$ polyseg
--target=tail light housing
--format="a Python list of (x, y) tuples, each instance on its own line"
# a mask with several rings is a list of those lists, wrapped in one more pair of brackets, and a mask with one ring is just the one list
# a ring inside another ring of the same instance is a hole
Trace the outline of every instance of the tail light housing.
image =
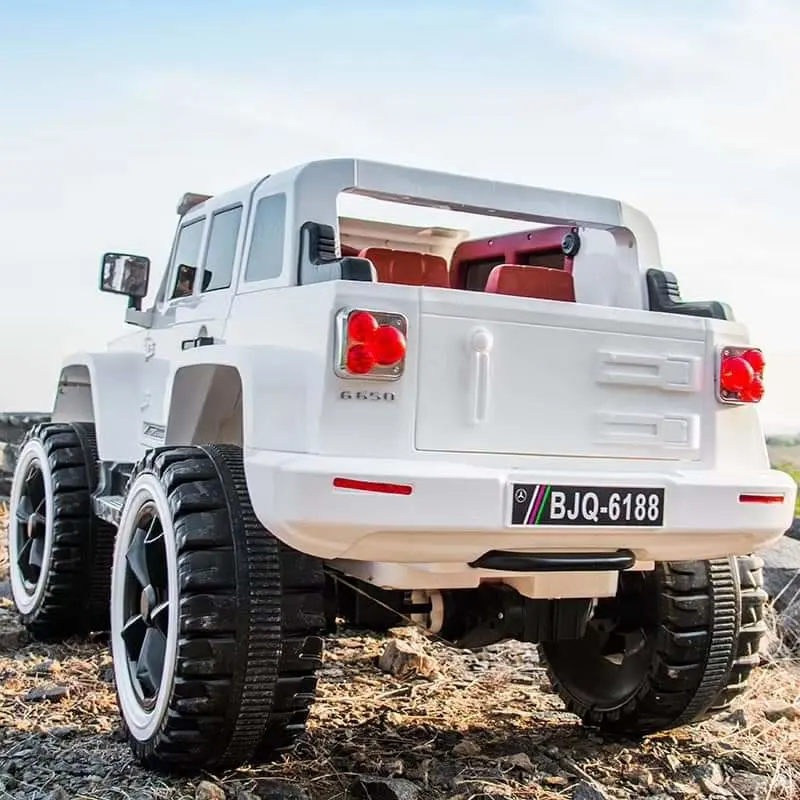
[(764, 394), (764, 376), (765, 360), (761, 349), (746, 347), (726, 347), (721, 350), (719, 358), (717, 380), (718, 399), (724, 403), (749, 404), (760, 402)]
[(404, 314), (361, 309), (342, 309), (336, 315), (336, 338), (334, 371), (339, 378), (369, 380), (397, 380), (404, 373), (407, 349), (408, 322)]

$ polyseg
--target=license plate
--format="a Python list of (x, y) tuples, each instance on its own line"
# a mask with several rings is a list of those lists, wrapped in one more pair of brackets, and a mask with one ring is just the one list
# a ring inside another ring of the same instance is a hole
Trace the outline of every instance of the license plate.
[(603, 487), (575, 486), (513, 483), (511, 526), (613, 526), (658, 527), (663, 525), (665, 488)]

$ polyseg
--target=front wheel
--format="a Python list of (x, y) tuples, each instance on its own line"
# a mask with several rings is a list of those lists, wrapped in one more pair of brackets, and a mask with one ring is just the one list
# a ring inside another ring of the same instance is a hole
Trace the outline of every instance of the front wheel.
[(111, 642), (118, 704), (126, 736), (137, 760), (148, 766), (187, 769), (231, 768), (289, 747), (303, 730), (316, 687), (315, 671), (321, 663), (324, 577), (320, 561), (287, 548), (258, 523), (249, 500), (240, 449), (230, 446), (161, 448), (150, 452), (132, 474), (117, 534), (111, 586)]
[(617, 597), (601, 601), (583, 639), (541, 644), (540, 653), (553, 685), (569, 710), (581, 717), (584, 724), (619, 734), (644, 735), (699, 721), (725, 709), (745, 688), (750, 673), (759, 661), (759, 644), (767, 629), (763, 618), (765, 602), (761, 559), (751, 556), (707, 561), (657, 563), (655, 571), (622, 573)]

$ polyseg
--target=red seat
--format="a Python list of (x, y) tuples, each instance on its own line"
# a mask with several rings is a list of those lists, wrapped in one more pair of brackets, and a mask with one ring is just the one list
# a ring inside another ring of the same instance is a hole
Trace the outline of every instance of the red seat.
[(359, 256), (370, 260), (375, 266), (379, 282), (416, 286), (449, 287), (449, 279), (447, 262), (443, 257), (410, 251), (404, 251), (371, 247), (360, 251)]
[(564, 255), (562, 247), (563, 238), (567, 233), (574, 232), (574, 228), (566, 226), (553, 226), (495, 236), (483, 239), (463, 241), (456, 247), (451, 260), (450, 274), (452, 288), (482, 291), (492, 267), (506, 264), (544, 266), (551, 268), (561, 268), (567, 272), (572, 272), (573, 257)]
[(504, 265), (496, 266), (490, 271), (484, 292), (569, 302), (575, 302), (574, 282), (571, 274), (563, 270), (532, 266)]

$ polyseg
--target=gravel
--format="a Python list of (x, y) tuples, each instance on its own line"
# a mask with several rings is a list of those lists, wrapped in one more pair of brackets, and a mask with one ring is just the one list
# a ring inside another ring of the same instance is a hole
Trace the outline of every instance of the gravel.
[[(107, 641), (71, 641), (55, 646), (30, 641), (18, 625), (9, 599), (0, 599), (0, 799), (165, 800), (356, 800), (487, 800), (512, 798), (522, 800), (699, 800), (703, 798), (782, 800), (800, 796), (800, 722), (794, 717), (800, 671), (795, 655), (774, 645), (763, 667), (755, 673), (751, 691), (727, 714), (713, 721), (635, 742), (603, 736), (582, 727), (553, 694), (531, 645), (511, 642), (472, 652), (457, 651), (430, 641), (412, 628), (398, 628), (384, 638), (345, 630), (330, 640), (307, 736), (291, 754), (272, 763), (219, 775), (169, 776), (139, 769), (121, 739)], [(395, 675), (390, 672), (399, 652), (420, 655)], [(5, 579), (0, 553), (0, 584)]]

